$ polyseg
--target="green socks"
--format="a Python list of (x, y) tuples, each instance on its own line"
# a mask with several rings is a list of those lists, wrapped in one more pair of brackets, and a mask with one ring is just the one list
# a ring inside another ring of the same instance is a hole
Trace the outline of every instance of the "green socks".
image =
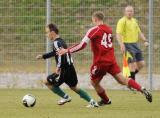
[(66, 98), (68, 95), (60, 88), (58, 87), (54, 87), (50, 90), (59, 96), (63, 98)]
[(88, 102), (90, 102), (91, 98), (86, 91), (85, 91), (81, 89), (78, 89), (80, 90), (76, 93), (79, 94), (81, 98), (82, 98)]
[[(54, 87), (51, 89), (52, 91), (53, 92), (59, 96), (63, 98), (68, 98), (68, 95), (59, 87)], [(88, 102), (90, 102), (91, 98), (88, 94), (87, 92), (82, 89), (79, 89), (79, 91), (75, 92), (80, 95), (80, 97), (87, 101)]]

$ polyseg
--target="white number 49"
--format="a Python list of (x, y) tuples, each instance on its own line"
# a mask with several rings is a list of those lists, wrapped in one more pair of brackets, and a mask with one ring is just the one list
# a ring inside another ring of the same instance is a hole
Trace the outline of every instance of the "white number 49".
[(104, 33), (104, 34), (101, 41), (101, 45), (102, 45), (106, 48), (111, 48), (112, 46), (112, 34), (108, 34)]

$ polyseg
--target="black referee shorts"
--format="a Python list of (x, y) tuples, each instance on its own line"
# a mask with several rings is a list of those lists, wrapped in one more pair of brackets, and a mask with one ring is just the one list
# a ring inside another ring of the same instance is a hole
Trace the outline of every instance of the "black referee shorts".
[[(53, 80), (54, 82), (53, 81), (54, 84), (52, 85), (57, 86), (59, 86), (64, 83), (65, 83), (70, 87), (75, 87), (77, 84), (78, 83), (77, 74), (73, 65), (72, 65), (65, 67), (61, 68), (61, 72), (59, 77), (56, 78), (55, 76), (55, 78), (53, 77), (55, 80)], [(52, 75), (53, 76), (55, 74), (53, 74), (51, 75), (50, 75), (47, 77), (52, 79)]]

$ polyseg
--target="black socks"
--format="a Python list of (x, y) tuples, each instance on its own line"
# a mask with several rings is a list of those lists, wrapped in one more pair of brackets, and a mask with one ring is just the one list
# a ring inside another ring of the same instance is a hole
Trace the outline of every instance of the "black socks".
[(135, 72), (130, 72), (130, 74), (129, 78), (133, 78), (131, 79), (135, 80), (135, 75), (139, 72), (136, 68)]

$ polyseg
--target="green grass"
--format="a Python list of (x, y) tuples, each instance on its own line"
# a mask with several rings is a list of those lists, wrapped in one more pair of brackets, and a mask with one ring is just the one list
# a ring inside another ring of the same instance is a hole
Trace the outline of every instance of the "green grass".
[[(108, 92), (112, 101), (112, 105), (98, 108), (91, 109), (84, 107), (88, 104), (87, 103), (81, 99), (74, 93), (69, 90), (65, 90), (72, 96), (73, 99), (72, 102), (64, 105), (65, 106), (60, 106), (56, 105), (58, 98), (57, 96), (53, 94), (48, 90), (36, 90), (30, 89), (24, 90), (18, 89), (0, 89), (0, 118), (159, 118), (160, 114), (160, 91), (153, 92), (153, 103), (148, 103), (142, 95), (137, 93), (138, 94), (133, 94), (132, 92), (128, 91), (114, 91), (109, 90)], [(28, 93), (31, 93), (36, 96), (37, 100), (37, 103), (35, 107), (31, 108), (27, 108), (22, 105), (21, 100), (23, 96)], [(88, 92), (98, 100), (98, 97), (97, 97), (95, 92), (90, 90)]]

